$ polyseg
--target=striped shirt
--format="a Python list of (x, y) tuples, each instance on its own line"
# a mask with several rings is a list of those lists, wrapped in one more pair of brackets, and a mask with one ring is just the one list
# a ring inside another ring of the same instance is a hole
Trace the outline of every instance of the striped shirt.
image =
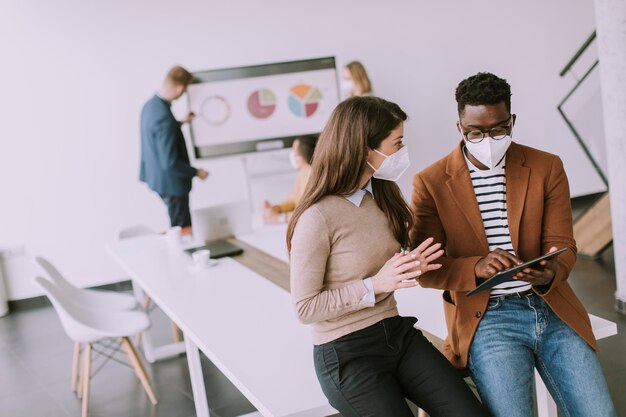
[[(488, 242), (490, 252), (498, 248), (505, 250), (515, 255), (511, 239), (507, 217), (506, 190), (505, 157), (493, 169), (485, 170), (480, 170), (471, 163), (464, 154), (477, 200)], [(524, 281), (511, 280), (493, 287), (490, 297), (494, 297), (510, 293), (526, 291), (531, 288), (530, 284)]]

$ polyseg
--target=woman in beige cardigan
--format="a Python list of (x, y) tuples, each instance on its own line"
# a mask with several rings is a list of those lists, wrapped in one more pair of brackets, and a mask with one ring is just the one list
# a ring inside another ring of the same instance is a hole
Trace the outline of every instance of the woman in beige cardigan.
[(415, 327), (416, 319), (399, 316), (393, 294), (395, 290), (416, 287), (418, 276), (441, 267), (433, 262), (443, 254), (439, 245), (428, 239), (411, 252), (406, 251), (412, 219), (409, 209), (395, 182), (409, 166), (408, 152), (403, 143), (404, 122), (408, 116), (395, 104), (375, 97), (353, 97), (339, 104), (333, 112), (318, 141), (306, 190), (289, 224), (287, 239), (290, 255), (292, 298), (299, 318), (303, 323), (312, 325), (315, 367), (321, 386), (329, 401), (345, 417), (378, 416), (413, 417), (405, 399), (409, 399), (432, 416), (485, 416), (482, 406), (447, 360)]

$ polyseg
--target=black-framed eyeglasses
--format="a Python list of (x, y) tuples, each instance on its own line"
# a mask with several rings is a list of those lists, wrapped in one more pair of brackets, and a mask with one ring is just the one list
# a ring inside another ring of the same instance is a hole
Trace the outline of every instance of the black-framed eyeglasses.
[[(463, 131), (463, 135), (466, 140), (472, 143), (479, 143), (487, 136), (495, 140), (499, 140), (503, 139), (508, 135), (509, 135), (512, 128), (512, 115), (509, 119), (508, 126), (499, 126), (486, 130), (482, 130)], [(459, 120), (459, 124), (463, 130), (464, 129), (463, 125), (462, 125)]]

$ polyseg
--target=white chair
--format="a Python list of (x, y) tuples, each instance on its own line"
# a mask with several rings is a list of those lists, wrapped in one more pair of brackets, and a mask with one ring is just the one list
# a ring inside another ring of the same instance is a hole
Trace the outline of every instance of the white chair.
[(132, 295), (109, 291), (103, 291), (79, 288), (70, 283), (58, 270), (55, 266), (51, 264), (48, 260), (42, 257), (35, 257), (33, 261), (50, 279), (54, 283), (66, 293), (71, 301), (79, 306), (93, 310), (113, 311), (120, 310), (131, 310), (137, 308), (137, 302)]
[[(50, 279), (66, 296), (69, 301), (81, 308), (97, 311), (109, 312), (129, 310), (135, 309), (138, 305), (136, 300), (132, 295), (109, 291), (103, 291), (79, 288), (70, 283), (59, 271), (56, 267), (46, 259), (42, 257), (35, 257), (32, 262), (41, 269)], [(79, 367), (81, 346), (80, 342), (75, 342), (72, 364), (72, 372), (71, 385), (72, 391), (76, 391), (79, 372)]]
[[(118, 231), (117, 236), (118, 240), (122, 240), (144, 236), (151, 235), (155, 235), (156, 233), (153, 229), (148, 226), (139, 224), (122, 229)], [(151, 305), (151, 298), (146, 295), (140, 294), (138, 289), (133, 286), (137, 297), (139, 299), (143, 298), (143, 310), (148, 313)], [(177, 325), (171, 320), (171, 328), (174, 341), (177, 342), (181, 342), (180, 331)], [(141, 334), (139, 334), (135, 340), (135, 344), (139, 345), (141, 341)]]
[(151, 387), (147, 373), (129, 337), (144, 331), (150, 326), (149, 318), (145, 312), (139, 311), (115, 311), (91, 310), (71, 301), (72, 294), (67, 292), (64, 288), (42, 277), (37, 277), (33, 280), (44, 290), (54, 307), (68, 336), (78, 344), (85, 344), (82, 372), (78, 388), (78, 395), (82, 400), (82, 416), (87, 417), (88, 413), (90, 381), (91, 377), (91, 355), (93, 346), (112, 338), (118, 340), (127, 355), (136, 375), (142, 384), (152, 404), (157, 404), (157, 400)]

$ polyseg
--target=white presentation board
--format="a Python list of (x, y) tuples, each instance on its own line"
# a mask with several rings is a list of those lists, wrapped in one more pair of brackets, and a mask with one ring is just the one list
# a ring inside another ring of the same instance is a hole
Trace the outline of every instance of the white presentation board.
[(193, 82), (188, 88), (188, 109), (196, 114), (190, 127), (196, 158), (206, 158), (290, 147), (293, 139), (301, 135), (319, 134), (339, 100), (338, 82), (334, 56), (315, 59), (195, 72)]

